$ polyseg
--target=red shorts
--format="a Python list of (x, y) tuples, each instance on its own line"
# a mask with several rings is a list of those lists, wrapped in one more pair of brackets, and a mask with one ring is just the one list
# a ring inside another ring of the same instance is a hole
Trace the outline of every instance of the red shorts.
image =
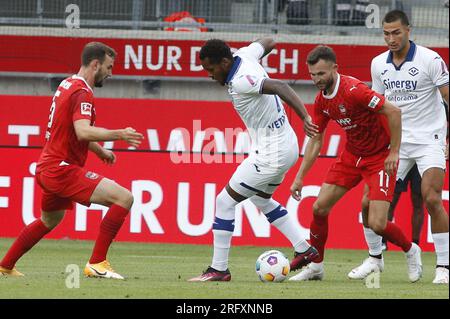
[(73, 202), (77, 202), (86, 206), (90, 206), (90, 199), (92, 194), (103, 177), (95, 173), (75, 165), (66, 165), (64, 166), (59, 166), (46, 168), (36, 174), (36, 180), (43, 190), (41, 206), (42, 210), (48, 212), (60, 210), (73, 209)]
[(344, 150), (335, 163), (331, 166), (325, 179), (325, 183), (344, 187), (350, 189), (356, 186), (363, 178), (365, 182), (369, 187), (369, 199), (372, 200), (392, 201), (396, 180), (395, 176), (389, 176), (385, 171), (384, 162), (389, 153), (389, 150), (367, 157), (358, 157), (345, 150)]

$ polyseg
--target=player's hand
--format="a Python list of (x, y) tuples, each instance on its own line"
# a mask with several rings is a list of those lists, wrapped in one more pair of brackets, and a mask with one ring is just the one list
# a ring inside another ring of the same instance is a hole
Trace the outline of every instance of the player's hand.
[(396, 151), (391, 151), (386, 159), (384, 163), (386, 173), (390, 176), (395, 176), (395, 174), (397, 170), (397, 165), (399, 158), (399, 153)]
[(296, 178), (292, 184), (290, 188), (290, 191), (292, 196), (295, 200), (300, 201), (301, 197), (301, 191), (303, 187), (303, 180), (299, 178)]
[(140, 133), (139, 133), (134, 129), (130, 127), (128, 127), (122, 130), (122, 137), (121, 139), (127, 142), (130, 146), (134, 147), (138, 147), (141, 143), (144, 138), (144, 136)]
[(116, 162), (116, 158), (115, 154), (111, 151), (103, 148), (101, 153), (97, 154), (100, 159), (106, 164), (111, 165), (115, 163)]
[(307, 115), (303, 121), (304, 123), (304, 130), (306, 135), (311, 138), (315, 136), (319, 133), (318, 128), (318, 126), (312, 122), (312, 120), (311, 116)]

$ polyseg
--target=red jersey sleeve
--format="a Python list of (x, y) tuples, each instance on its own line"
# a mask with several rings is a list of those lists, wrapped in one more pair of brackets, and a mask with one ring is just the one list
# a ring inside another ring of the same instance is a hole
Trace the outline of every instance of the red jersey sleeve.
[(330, 118), (325, 112), (319, 99), (317, 97), (314, 104), (314, 118), (313, 123), (317, 125), (318, 125), (318, 129), (319, 133), (323, 133), (330, 119)]
[(81, 89), (72, 94), (70, 98), (70, 102), (72, 109), (73, 115), (71, 120), (76, 121), (82, 119), (86, 119), (92, 121), (94, 113), (94, 111), (92, 95), (85, 90)]
[(360, 106), (366, 108), (371, 111), (378, 112), (385, 103), (385, 97), (382, 95), (372, 90), (366, 85), (363, 83), (358, 83), (358, 84), (350, 88), (350, 98), (354, 105)]

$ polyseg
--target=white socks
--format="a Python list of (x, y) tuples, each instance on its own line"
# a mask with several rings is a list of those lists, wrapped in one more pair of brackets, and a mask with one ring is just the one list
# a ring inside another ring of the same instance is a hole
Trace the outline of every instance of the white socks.
[(375, 233), (372, 229), (366, 227), (362, 227), (364, 228), (364, 233), (367, 245), (368, 245), (369, 251), (369, 255), (373, 256), (377, 256), (382, 254), (382, 236), (379, 235)]
[(307, 250), (310, 246), (308, 242), (302, 237), (301, 233), (296, 224), (292, 218), (293, 218), (278, 202), (270, 198), (270, 199), (263, 198), (259, 196), (254, 196), (249, 199), (266, 215), (269, 222), (273, 225), (290, 241), (296, 252), (303, 252)]
[(213, 225), (214, 245), (213, 259), (211, 266), (213, 268), (220, 271), (225, 271), (228, 267), (228, 258), (231, 245), (231, 241), (234, 229), (235, 207), (238, 203), (231, 197), (225, 189), (216, 197), (216, 207), (215, 220)]
[(437, 265), (448, 266), (449, 264), (449, 232), (445, 232), (447, 233), (432, 233), (432, 237), (434, 242), (435, 250), (437, 258)]

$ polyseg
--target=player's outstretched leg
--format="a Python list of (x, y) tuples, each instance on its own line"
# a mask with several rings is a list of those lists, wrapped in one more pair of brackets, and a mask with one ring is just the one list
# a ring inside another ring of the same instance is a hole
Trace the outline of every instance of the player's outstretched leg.
[(256, 195), (250, 198), (250, 199), (265, 215), (269, 222), (279, 230), (291, 243), (294, 249), (294, 257), (291, 261), (290, 266), (290, 270), (293, 271), (300, 269), (303, 267), (316, 260), (319, 256), (317, 249), (311, 246), (302, 235), (288, 211), (277, 202), (271, 198), (266, 198)]
[[(328, 233), (328, 211), (321, 210), (317, 200), (313, 206), (314, 212), (313, 216), (313, 220), (310, 227), (310, 237), (312, 246), (317, 248), (318, 252), (318, 257), (314, 261), (310, 263), (298, 274), (288, 279), (292, 281), (322, 280), (324, 276), (324, 268), (323, 263), (325, 248), (325, 244), (327, 239)], [(319, 212), (325, 213), (320, 215)]]
[(96, 188), (91, 197), (91, 202), (105, 205), (110, 207), (107, 213), (101, 223), (99, 233), (94, 246), (92, 254), (84, 270), (84, 274), (88, 277), (96, 277), (118, 279), (123, 279), (125, 278), (113, 270), (106, 257), (110, 245), (120, 229), (133, 203), (133, 196), (129, 191), (111, 180), (103, 178)]
[(323, 183), (317, 199), (313, 205), (313, 220), (310, 227), (310, 238), (311, 244), (318, 252), (319, 256), (296, 275), (288, 279), (292, 281), (322, 280), (324, 276), (324, 267), (323, 263), (326, 243), (328, 235), (328, 216), (332, 208), (338, 200), (344, 196), (348, 189), (344, 187), (333, 184)]
[(229, 194), (225, 188), (216, 198), (216, 214), (213, 226), (214, 244), (214, 250), (212, 264), (200, 275), (190, 279), (187, 281), (194, 282), (217, 281), (231, 281), (231, 274), (228, 268), (228, 259), (232, 236), (234, 229), (235, 207), (238, 203)]
[(60, 211), (46, 212), (42, 211), (41, 217), (30, 224), (23, 229), (6, 254), (0, 263), (0, 275), (5, 275), (15, 277), (20, 277), (24, 275), (15, 269), (15, 265), (19, 259), (42, 239), (47, 234), (60, 223), (64, 216), (64, 211)]
[[(322, 280), (324, 276), (324, 268), (323, 261), (324, 257), (325, 245), (328, 234), (328, 215), (323, 216), (314, 214), (313, 216), (313, 220), (310, 227), (310, 236), (312, 245), (317, 248), (318, 252), (318, 256), (295, 276), (289, 278), (290, 281), (299, 281), (318, 280)], [(317, 207), (316, 203), (313, 205), (316, 206), (314, 210), (317, 211)]]

